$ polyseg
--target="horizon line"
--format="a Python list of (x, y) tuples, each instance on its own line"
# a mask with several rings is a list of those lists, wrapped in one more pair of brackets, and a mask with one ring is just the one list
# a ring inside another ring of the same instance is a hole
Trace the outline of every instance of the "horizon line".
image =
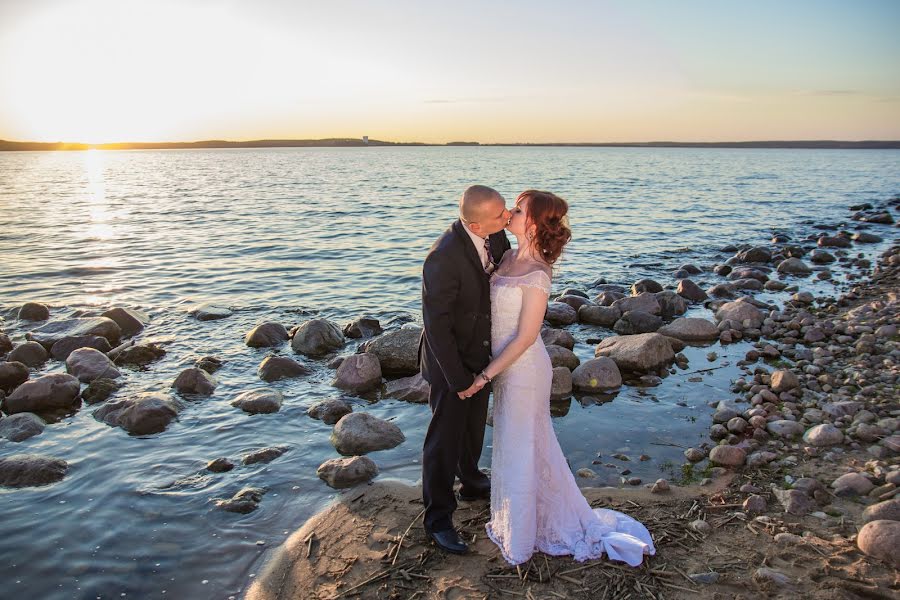
[(709, 142), (657, 141), (635, 142), (498, 142), (484, 143), (476, 141), (454, 141), (442, 143), (424, 142), (400, 142), (363, 138), (333, 138), (293, 139), (265, 138), (249, 140), (223, 140), (217, 139), (182, 142), (111, 142), (97, 143), (56, 141), (52, 142), (15, 141), (0, 139), (0, 151), (30, 150), (37, 151), (120, 150), (143, 149), (192, 149), (291, 147), (442, 146), (497, 146), (506, 147), (525, 146), (548, 147), (652, 147), (769, 148), (824, 149), (900, 149), (900, 140), (753, 140)]

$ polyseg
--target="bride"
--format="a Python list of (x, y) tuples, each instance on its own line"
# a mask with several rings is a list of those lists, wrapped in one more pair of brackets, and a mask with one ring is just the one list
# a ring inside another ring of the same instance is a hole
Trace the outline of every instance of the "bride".
[(536, 550), (551, 555), (573, 555), (578, 562), (598, 558), (603, 554), (634, 566), (640, 565), (645, 554), (656, 554), (652, 539), (644, 525), (622, 513), (608, 509), (592, 509), (578, 487), (552, 428), (549, 405), (553, 370), (540, 334), (551, 287), (552, 268), (572, 234), (567, 225), (568, 203), (550, 192), (529, 190), (519, 194), (507, 228), (517, 239), (518, 247), (507, 251), (491, 280), (492, 331), (491, 338), (493, 361), (477, 376), (478, 389), (493, 380), (494, 409), (491, 499), (491, 518), (485, 530), (509, 564), (525, 563)]

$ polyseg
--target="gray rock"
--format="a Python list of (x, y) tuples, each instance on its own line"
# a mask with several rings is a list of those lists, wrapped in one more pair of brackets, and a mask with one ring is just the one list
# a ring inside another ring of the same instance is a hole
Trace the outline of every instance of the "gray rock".
[(834, 445), (842, 443), (844, 437), (842, 432), (831, 424), (824, 423), (815, 426), (806, 431), (803, 436), (803, 440), (808, 444), (819, 447)]
[(622, 385), (622, 377), (616, 362), (612, 359), (607, 357), (600, 357), (586, 361), (575, 369), (572, 374), (572, 387), (576, 390), (586, 392), (615, 389)]
[(775, 420), (767, 423), (766, 430), (775, 437), (788, 439), (798, 437), (804, 433), (804, 429), (802, 425), (796, 421), (784, 420)]
[(373, 337), (384, 332), (378, 320), (370, 317), (360, 317), (351, 322), (346, 324), (343, 329), (343, 333), (346, 337), (355, 339)]
[(354, 457), (331, 459), (321, 464), (317, 470), (317, 476), (332, 488), (341, 489), (352, 487), (369, 481), (379, 474), (377, 466), (370, 458), (363, 456), (352, 456)]
[(783, 508), (785, 513), (802, 516), (807, 514), (816, 508), (815, 503), (803, 491), (795, 489), (783, 490), (773, 486), (772, 491), (776, 498)]
[(837, 490), (844, 490), (862, 496), (868, 494), (875, 486), (869, 479), (858, 473), (848, 473), (839, 477), (832, 482), (831, 487)]
[(283, 455), (290, 448), (284, 447), (267, 447), (244, 454), (241, 459), (242, 465), (248, 465), (262, 463), (268, 463)]
[(900, 521), (900, 499), (895, 498), (874, 504), (867, 507), (863, 512), (861, 522), (866, 523), (877, 520), (885, 520)]
[(651, 279), (641, 279), (633, 284), (630, 291), (633, 296), (636, 296), (644, 292), (655, 293), (659, 292), (663, 290), (661, 284)]
[(321, 420), (326, 424), (333, 425), (339, 421), (343, 416), (352, 412), (352, 406), (345, 401), (339, 398), (331, 398), (316, 403), (309, 407), (307, 411), (307, 415), (315, 419)]
[(409, 377), (397, 379), (386, 383), (382, 398), (392, 398), (408, 402), (424, 404), (428, 402), (430, 393), (430, 385), (422, 376), (420, 372)]
[(743, 449), (736, 446), (724, 445), (718, 445), (713, 448), (709, 455), (710, 462), (720, 465), (730, 467), (734, 467), (743, 465), (746, 459), (746, 453)]
[(46, 423), (38, 416), (32, 413), (24, 412), (15, 414), (0, 420), (0, 437), (1, 437), (13, 442), (20, 442), (43, 432)]
[(767, 508), (767, 502), (761, 495), (754, 494), (745, 499), (742, 505), (743, 510), (748, 513), (764, 513)]
[(121, 331), (122, 336), (127, 337), (131, 337), (142, 331), (149, 322), (149, 318), (145, 313), (136, 310), (116, 307), (105, 312), (101, 315), (110, 319), (117, 323)]
[(332, 385), (343, 390), (356, 393), (362, 393), (380, 387), (382, 379), (382, 374), (379, 359), (372, 353), (362, 353), (346, 357), (337, 370)]
[(675, 354), (667, 338), (657, 333), (636, 334), (638, 335), (615, 336), (605, 339), (597, 346), (595, 353), (596, 357), (606, 356), (612, 359), (621, 371), (632, 372), (645, 372), (654, 370), (674, 362)]
[(29, 371), (27, 366), (21, 362), (13, 361), (0, 362), (0, 389), (8, 391), (16, 388), (28, 380), (29, 376)]
[(217, 383), (215, 379), (204, 370), (194, 367), (183, 370), (170, 386), (180, 393), (184, 394), (211, 395), (215, 390)]
[(699, 318), (678, 318), (671, 323), (661, 327), (658, 331), (660, 334), (687, 342), (699, 343), (700, 342), (715, 341), (719, 336), (719, 332), (715, 324), (705, 319)]
[(550, 358), (552, 367), (565, 367), (573, 371), (580, 363), (580, 359), (570, 350), (561, 346), (551, 345), (545, 347)]
[(235, 465), (225, 457), (219, 457), (207, 463), (206, 470), (217, 473), (227, 472), (233, 470)]
[(111, 401), (103, 405), (92, 414), (95, 418), (112, 426), (118, 426), (133, 435), (148, 435), (164, 431), (171, 421), (175, 419), (182, 405), (176, 400), (165, 394), (157, 392), (146, 392), (127, 399)]
[(685, 457), (689, 462), (694, 463), (699, 462), (706, 458), (706, 454), (701, 450), (697, 448), (691, 448), (685, 449), (684, 454)]
[(750, 467), (756, 467), (763, 466), (773, 461), (778, 458), (778, 455), (773, 452), (763, 451), (758, 451), (750, 454), (747, 459), (746, 464)]
[(857, 536), (857, 545), (861, 551), (867, 555), (883, 561), (896, 569), (900, 569), (900, 554), (897, 550), (900, 546), (900, 521), (886, 520), (875, 520), (865, 524)]
[(116, 381), (112, 379), (104, 378), (99, 378), (92, 381), (82, 392), (82, 399), (88, 404), (96, 404), (105, 401), (114, 393), (122, 387), (122, 383)]
[(218, 498), (214, 499), (215, 506), (223, 511), (245, 514), (249, 513), (257, 509), (266, 491), (264, 488), (259, 488), (247, 487), (237, 492), (233, 497), (226, 499)]
[(623, 314), (628, 311), (640, 311), (654, 315), (659, 315), (661, 312), (661, 307), (655, 294), (647, 292), (635, 296), (622, 298), (613, 302), (612, 306), (619, 309)]
[(581, 295), (560, 295), (555, 300), (556, 302), (560, 302), (568, 305), (574, 309), (577, 313), (580, 307), (587, 304), (591, 304), (589, 299)]
[(561, 346), (570, 350), (574, 349), (575, 340), (573, 335), (569, 332), (561, 329), (549, 328), (544, 328), (541, 332), (541, 336), (542, 340), (546, 346), (554, 345)]
[(74, 318), (50, 322), (26, 334), (26, 339), (40, 343), (49, 350), (58, 341), (64, 338), (93, 335), (103, 337), (113, 346), (118, 344), (122, 333), (120, 327), (113, 321), (105, 317), (95, 317), (93, 318)]
[(245, 344), (250, 347), (275, 347), (280, 345), (284, 342), (289, 339), (288, 333), (285, 327), (279, 323), (275, 322), (266, 322), (257, 326), (248, 333), (245, 338)]
[(213, 374), (223, 366), (224, 361), (214, 356), (206, 356), (199, 359), (195, 362), (195, 367), (205, 371), (210, 374)]
[(419, 372), (418, 355), (419, 340), (422, 333), (421, 328), (411, 327), (388, 332), (365, 343), (364, 348), (365, 352), (374, 354), (378, 359), (383, 374), (387, 376), (406, 376), (413, 375)]
[(312, 319), (301, 324), (294, 334), (291, 345), (294, 352), (310, 356), (321, 356), (340, 349), (345, 344), (345, 339), (339, 326), (332, 322), (325, 319)]
[(813, 270), (799, 258), (788, 258), (778, 264), (777, 272), (781, 273), (797, 275), (809, 275)]
[(848, 238), (837, 236), (823, 236), (818, 239), (817, 244), (820, 247), (849, 248), (852, 244)]
[(597, 294), (597, 295), (594, 299), (594, 303), (601, 306), (611, 306), (616, 301), (626, 297), (625, 291), (611, 290), (604, 290)]
[(810, 259), (813, 263), (818, 264), (826, 264), (834, 262), (836, 260), (835, 256), (827, 251), (823, 250), (813, 250), (810, 255)]
[(676, 289), (676, 293), (688, 300), (692, 302), (702, 302), (708, 299), (708, 295), (694, 282), (688, 279), (680, 280)]
[(761, 247), (756, 247), (751, 249), (740, 252), (736, 255), (736, 259), (740, 262), (745, 263), (768, 263), (771, 259), (771, 253), (767, 248)]
[(785, 574), (777, 570), (766, 567), (759, 567), (754, 573), (752, 577), (755, 582), (760, 585), (772, 585), (780, 587), (792, 587), (792, 580)]
[(714, 584), (718, 581), (720, 577), (720, 573), (714, 572), (697, 573), (693, 574), (688, 574), (688, 578), (692, 581), (696, 583), (703, 584)]
[(553, 368), (552, 373), (551, 393), (550, 396), (551, 401), (560, 400), (571, 397), (573, 389), (573, 383), (572, 372), (566, 367), (561, 366)]
[(655, 294), (660, 305), (660, 311), (659, 316), (664, 319), (668, 320), (675, 316), (684, 314), (687, 310), (688, 305), (685, 299), (681, 296), (672, 291), (662, 291)]
[(861, 410), (862, 404), (857, 401), (838, 401), (824, 404), (821, 409), (831, 417), (836, 419), (846, 416), (853, 416)]
[(304, 365), (288, 357), (282, 356), (267, 356), (262, 362), (258, 369), (258, 375), (263, 381), (271, 382), (287, 378), (291, 378), (298, 377), (309, 374), (311, 371)]
[(101, 352), (92, 348), (81, 348), (71, 352), (66, 361), (67, 372), (76, 377), (82, 382), (87, 383), (99, 378), (114, 379), (120, 378), (121, 374), (112, 362)]
[(250, 414), (266, 414), (278, 412), (282, 406), (283, 400), (283, 394), (277, 390), (261, 389), (245, 391), (232, 401), (231, 405), (238, 408)]
[(166, 354), (165, 350), (153, 343), (137, 344), (123, 349), (116, 357), (114, 362), (119, 365), (127, 365), (144, 366), (162, 358)]
[(68, 470), (68, 464), (64, 460), (36, 454), (15, 454), (0, 458), (0, 486), (15, 488), (47, 485), (62, 480)]
[(698, 519), (693, 521), (689, 525), (690, 529), (705, 536), (711, 534), (713, 529), (711, 525), (706, 521), (702, 519)]
[(621, 316), (621, 311), (617, 308), (609, 306), (600, 306), (591, 304), (587, 304), (580, 307), (577, 314), (579, 322), (607, 327), (611, 327)]
[(27, 341), (12, 349), (7, 356), (7, 361), (12, 362), (19, 362), (31, 368), (37, 368), (44, 364), (49, 356), (48, 352), (41, 344), (31, 341)]
[(37, 321), (41, 321), (49, 319), (50, 314), (47, 306), (39, 303), (29, 302), (23, 305), (19, 310), (17, 316), (18, 320)]
[(367, 413), (351, 413), (341, 418), (335, 426), (331, 436), (331, 442), (340, 454), (347, 456), (364, 454), (371, 452), (395, 447), (404, 441), (405, 437), (400, 429), (393, 423), (379, 419)]
[(0, 332), (0, 355), (7, 353), (13, 349), (13, 345), (9, 337), (5, 333)]
[(577, 313), (576, 309), (566, 303), (558, 302), (549, 302), (546, 309), (545, 320), (552, 325), (569, 325), (573, 323), (577, 320)]
[(621, 335), (628, 335), (654, 332), (662, 326), (663, 322), (661, 318), (646, 312), (635, 310), (630, 310), (623, 313), (622, 317), (615, 323), (613, 329)]
[(656, 481), (651, 488), (651, 493), (662, 493), (670, 490), (669, 482), (665, 479), (661, 478), (656, 480)]
[(716, 312), (716, 319), (721, 322), (727, 320), (742, 324), (748, 321), (747, 325), (751, 328), (759, 328), (763, 323), (765, 316), (760, 310), (748, 302), (741, 300), (737, 300), (732, 302), (728, 302), (722, 305)]
[(208, 303), (204, 303), (191, 310), (190, 315), (200, 321), (206, 321), (217, 320), (229, 317), (233, 314), (232, 311), (226, 308), (213, 305)]
[(23, 383), (10, 394), (5, 400), (5, 409), (8, 414), (24, 412), (41, 412), (56, 409), (69, 409), (77, 403), (80, 389), (80, 384), (77, 378), (67, 374), (56, 373), (42, 376), (34, 380)]
[(50, 354), (54, 360), (65, 361), (73, 351), (82, 348), (91, 348), (105, 354), (110, 352), (113, 348), (105, 337), (94, 335), (82, 335), (78, 336), (65, 337), (55, 342), (50, 348)]

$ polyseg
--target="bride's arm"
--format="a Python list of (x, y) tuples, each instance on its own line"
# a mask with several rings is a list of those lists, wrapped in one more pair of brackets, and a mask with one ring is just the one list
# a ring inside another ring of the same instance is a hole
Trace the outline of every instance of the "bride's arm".
[[(536, 341), (542, 326), (547, 306), (548, 295), (542, 288), (528, 286), (522, 287), (523, 295), (523, 303), (519, 318), (517, 334), (498, 356), (494, 358), (484, 370), (485, 375), (491, 379), (511, 365)], [(477, 377), (483, 383), (487, 383), (481, 377)]]

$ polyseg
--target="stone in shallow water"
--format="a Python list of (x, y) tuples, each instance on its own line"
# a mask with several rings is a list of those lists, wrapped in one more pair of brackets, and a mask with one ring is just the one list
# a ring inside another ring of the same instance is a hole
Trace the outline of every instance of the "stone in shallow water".
[(66, 361), (66, 368), (68, 372), (78, 378), (81, 382), (88, 383), (98, 378), (115, 379), (120, 378), (121, 374), (109, 358), (101, 352), (92, 348), (80, 348), (70, 353)]
[(595, 356), (606, 356), (612, 359), (621, 371), (632, 372), (645, 372), (657, 369), (674, 361), (675, 355), (668, 338), (657, 333), (646, 333), (634, 335), (615, 336), (602, 340), (595, 350)]
[(216, 357), (210, 356), (200, 358), (196, 361), (194, 366), (205, 371), (211, 375), (220, 369), (224, 363), (224, 361)]
[(49, 319), (50, 314), (47, 306), (39, 303), (27, 302), (18, 311), (18, 320), (41, 321)]
[(6, 413), (11, 414), (21, 412), (40, 412), (58, 409), (68, 409), (77, 404), (80, 387), (78, 379), (68, 374), (56, 373), (43, 376), (31, 381), (24, 382), (11, 393), (4, 401)]
[(284, 447), (267, 447), (249, 453), (242, 456), (242, 464), (247, 465), (261, 463), (268, 463), (284, 454), (290, 448)]
[(102, 316), (110, 319), (118, 324), (124, 337), (131, 337), (142, 331), (149, 321), (149, 317), (143, 312), (131, 309), (117, 307), (104, 312)]
[(98, 378), (91, 382), (82, 392), (82, 399), (88, 404), (96, 404), (105, 401), (116, 391), (121, 388), (122, 384), (114, 380), (105, 378)]
[(370, 458), (363, 456), (352, 456), (354, 457), (331, 459), (321, 464), (317, 470), (317, 476), (332, 488), (339, 489), (346, 488), (372, 480), (378, 473), (377, 465)]
[(250, 414), (265, 414), (274, 413), (279, 411), (283, 402), (283, 394), (277, 390), (272, 390), (263, 389), (259, 390), (250, 390), (239, 395), (235, 400), (230, 404)]
[(430, 384), (422, 377), (421, 372), (409, 377), (402, 378), (387, 382), (382, 397), (385, 398), (393, 398), (404, 401), (416, 403), (427, 403), (430, 395)]
[(613, 359), (606, 357), (600, 357), (586, 361), (575, 369), (572, 373), (572, 389), (586, 392), (615, 389), (622, 385), (622, 376), (616, 363)]
[(279, 323), (275, 322), (267, 322), (259, 325), (252, 330), (246, 335), (245, 340), (246, 345), (252, 347), (273, 347), (278, 346), (290, 338), (285, 327)]
[(19, 362), (31, 368), (37, 368), (44, 364), (48, 358), (48, 352), (42, 345), (36, 342), (28, 341), (15, 347), (7, 356), (6, 360), (10, 362)]
[(39, 417), (32, 413), (25, 412), (14, 414), (0, 420), (0, 436), (12, 442), (20, 442), (43, 432), (46, 423)]
[(151, 363), (161, 358), (166, 354), (165, 350), (153, 343), (138, 344), (125, 348), (118, 353), (115, 359), (115, 363), (119, 365), (130, 365), (143, 366)]
[(361, 348), (364, 352), (371, 353), (378, 357), (379, 363), (383, 374), (387, 376), (411, 376), (419, 372), (418, 355), (419, 340), (423, 329), (416, 327), (409, 327), (385, 333), (366, 342)]
[(231, 471), (235, 465), (224, 457), (219, 457), (207, 463), (206, 468), (209, 471), (218, 473)]
[(305, 365), (288, 357), (282, 356), (267, 356), (262, 362), (258, 369), (258, 375), (263, 381), (271, 382), (283, 379), (303, 376), (312, 372)]
[(380, 364), (376, 355), (369, 353), (364, 353), (347, 356), (338, 368), (332, 385), (343, 390), (354, 393), (362, 393), (376, 388), (381, 385), (382, 375)]
[(405, 441), (405, 437), (399, 427), (392, 423), (378, 418), (366, 413), (351, 413), (341, 418), (335, 426), (331, 436), (331, 441), (338, 452), (346, 456), (364, 454), (375, 451), (392, 448)]
[(551, 361), (552, 368), (563, 366), (573, 371), (580, 363), (580, 359), (570, 350), (561, 346), (549, 345), (546, 349)]
[(120, 327), (113, 320), (103, 317), (96, 317), (92, 318), (76, 318), (50, 322), (26, 334), (26, 339), (38, 342), (43, 345), (46, 349), (50, 350), (56, 342), (68, 337), (91, 336), (98, 336), (106, 338), (111, 345), (117, 344), (122, 334)]
[(257, 509), (261, 501), (263, 496), (266, 492), (265, 488), (246, 487), (236, 493), (233, 497), (226, 499), (218, 498), (214, 499), (216, 507), (224, 511), (245, 514), (249, 513)]
[(343, 416), (352, 412), (352, 406), (345, 401), (339, 398), (331, 398), (316, 403), (308, 408), (307, 415), (315, 419), (321, 420), (327, 424), (332, 425), (338, 422)]
[(217, 384), (216, 380), (204, 370), (196, 368), (188, 368), (181, 372), (172, 384), (172, 388), (183, 394), (209, 395), (213, 393)]
[(351, 322), (346, 324), (343, 329), (343, 333), (346, 337), (356, 339), (370, 337), (381, 334), (383, 330), (378, 320), (370, 317), (360, 317)]
[(156, 392), (145, 392), (130, 398), (106, 403), (93, 413), (94, 418), (113, 426), (119, 426), (133, 435), (148, 435), (164, 431), (170, 422), (175, 419), (182, 405), (176, 400), (165, 394)]
[(232, 311), (226, 308), (215, 306), (211, 304), (201, 304), (193, 309), (190, 313), (193, 317), (200, 321), (205, 321), (216, 320), (226, 318), (232, 315)]
[(17, 488), (21, 487), (40, 486), (54, 483), (62, 479), (68, 471), (67, 461), (42, 455), (32, 454), (16, 454), (0, 458), (0, 486)]
[(28, 380), (29, 376), (29, 371), (27, 365), (16, 361), (5, 361), (0, 363), (0, 389), (7, 390), (11, 390), (16, 388)]
[(345, 339), (340, 327), (331, 321), (324, 319), (312, 319), (301, 324), (294, 334), (291, 344), (293, 351), (308, 356), (321, 356), (339, 349), (344, 345)]

